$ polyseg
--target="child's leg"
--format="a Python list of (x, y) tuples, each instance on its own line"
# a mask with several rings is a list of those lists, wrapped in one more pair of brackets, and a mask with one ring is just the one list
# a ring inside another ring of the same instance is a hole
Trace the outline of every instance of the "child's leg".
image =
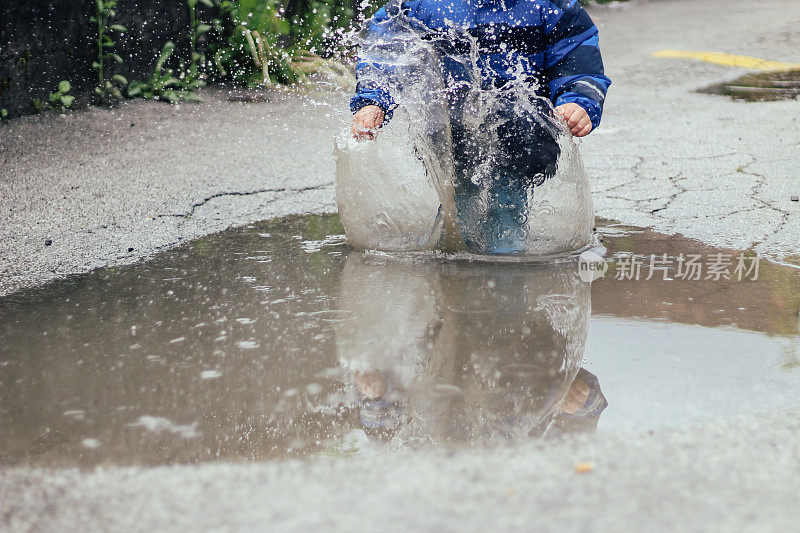
[[(528, 185), (537, 186), (555, 175), (560, 148), (553, 135), (552, 131), (532, 116), (527, 114), (520, 116), (513, 116), (498, 128), (498, 136), (500, 157), (499, 164), (509, 175), (522, 177), (527, 180)], [(538, 111), (541, 119), (552, 111), (544, 104), (540, 104)]]
[[(452, 127), (453, 141), (453, 151), (456, 175), (455, 186), (455, 199), (457, 220), (465, 242), (470, 249), (478, 253), (489, 254), (511, 254), (524, 252), (528, 226), (528, 212), (529, 195), (534, 187), (555, 175), (557, 159), (560, 151), (555, 140), (548, 131), (532, 118), (516, 116), (508, 120), (498, 128), (498, 144), (489, 158), (476, 146), (470, 133), (457, 126)], [(488, 162), (491, 168), (482, 171), (483, 180), (474, 180), (475, 168)]]

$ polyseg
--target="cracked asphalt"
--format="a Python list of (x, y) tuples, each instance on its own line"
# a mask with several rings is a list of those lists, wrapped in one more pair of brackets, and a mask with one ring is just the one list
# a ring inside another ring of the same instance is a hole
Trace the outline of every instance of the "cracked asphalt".
[(800, 189), (800, 133), (800, 100), (750, 103), (694, 92), (700, 88), (736, 78), (747, 71), (687, 60), (656, 58), (650, 54), (662, 49), (709, 50), (789, 62), (798, 60), (800, 5), (792, 1), (728, 2), (651, 1), (645, 5), (627, 5), (619, 10), (595, 14), (607, 71), (614, 82), (610, 91), (602, 126), (584, 142), (582, 150), (592, 184), (598, 215), (653, 228), (668, 234), (679, 233), (711, 244), (740, 249), (752, 249), (774, 258), (797, 256), (800, 239), (800, 204), (790, 200)]
[(228, 90), (215, 88), (203, 92), (204, 104), (181, 106), (142, 101), (125, 102), (116, 109), (94, 108), (63, 115), (51, 114), (21, 118), (0, 128), (0, 218), (0, 294), (97, 267), (134, 262), (175, 244), (235, 225), (291, 213), (334, 211), (333, 135), (341, 126), (345, 111), (346, 95), (272, 93), (267, 103), (230, 102)]
[[(286, 214), (334, 210), (333, 138), (347, 122), (347, 94), (320, 92), (314, 95), (274, 92), (267, 102), (230, 101), (227, 90), (216, 88), (204, 91), (204, 104), (175, 106), (138, 100), (126, 102), (116, 109), (96, 109), (20, 118), (0, 128), (0, 294), (102, 266), (134, 262), (175, 244), (235, 225)], [(690, 60), (654, 58), (651, 53), (664, 48), (723, 51), (781, 61), (796, 61), (800, 42), (800, 4), (790, 0), (732, 1), (652, 0), (591, 11), (600, 29), (606, 68), (613, 80), (602, 127), (582, 142), (582, 151), (593, 187), (597, 216), (695, 238), (713, 245), (757, 251), (775, 258), (797, 256), (800, 237), (800, 204), (790, 198), (800, 193), (800, 100), (747, 103), (695, 92), (699, 88), (738, 76), (744, 71)]]
[[(185, 465), (152, 469), (105, 467), (85, 472), (78, 469), (0, 468), (0, 527), (13, 531), (114, 530), (252, 530), (291, 531), (375, 529), (434, 531), (536, 530), (553, 531), (788, 531), (799, 523), (798, 412), (783, 412), (650, 432), (632, 431), (482, 450), (282, 463)], [(117, 108), (21, 118), (0, 128), (0, 294), (100, 266), (133, 262), (171, 245), (234, 225), (291, 213), (335, 210), (332, 140), (347, 118), (344, 95), (274, 93), (266, 103), (229, 102), (226, 90), (205, 90), (203, 104), (176, 107), (140, 101), (127, 102)], [(800, 193), (800, 100), (749, 104), (693, 91), (742, 74), (740, 70), (687, 60), (651, 57), (659, 49), (711, 50), (797, 63), (800, 44), (800, 3), (792, 0), (652, 0), (593, 10), (612, 86), (602, 127), (581, 143), (599, 216), (696, 238), (709, 244), (752, 249), (777, 258), (798, 257), (800, 204), (790, 198)], [(574, 465), (587, 460), (596, 467), (588, 474), (576, 474)]]

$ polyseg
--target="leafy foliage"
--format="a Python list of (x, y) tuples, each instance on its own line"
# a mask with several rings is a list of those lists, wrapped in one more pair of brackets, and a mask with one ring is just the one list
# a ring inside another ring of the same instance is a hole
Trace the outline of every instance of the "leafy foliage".
[(50, 105), (55, 108), (68, 108), (74, 103), (74, 96), (67, 94), (71, 91), (71, 86), (70, 82), (66, 80), (62, 80), (58, 85), (56, 91), (50, 93), (49, 96)]
[(127, 80), (119, 74), (113, 75), (110, 80), (106, 78), (105, 65), (107, 60), (112, 60), (117, 63), (123, 63), (122, 57), (112, 51), (115, 44), (111, 37), (111, 32), (126, 32), (127, 28), (119, 24), (113, 23), (116, 13), (117, 0), (95, 0), (96, 14), (90, 19), (97, 24), (97, 60), (91, 64), (97, 74), (98, 82), (95, 92), (103, 101), (117, 100), (123, 98), (120, 88), (128, 84)]
[[(204, 68), (206, 61), (205, 55), (199, 51), (199, 42), (202, 36), (213, 29), (212, 25), (199, 20), (197, 9), (200, 4), (213, 9), (214, 5), (211, 0), (186, 0), (189, 16), (189, 27), (188, 36), (190, 52), (189, 62), (181, 61), (177, 73), (165, 66), (175, 50), (175, 43), (171, 41), (165, 43), (156, 62), (153, 74), (144, 81), (133, 81), (128, 85), (127, 96), (162, 100), (172, 103), (201, 101), (195, 92), (206, 85), (206, 74)], [(215, 18), (212, 22), (220, 29), (219, 20)]]
[[(97, 84), (94, 91), (101, 103), (111, 103), (125, 96), (164, 100), (170, 102), (199, 101), (196, 91), (206, 85), (209, 79), (224, 80), (251, 87), (263, 87), (304, 82), (311, 73), (323, 73), (334, 83), (353, 86), (354, 80), (353, 70), (339, 58), (347, 56), (342, 37), (351, 26), (358, 24), (384, 4), (386, 0), (366, 0), (360, 3), (349, 0), (185, 0), (188, 10), (189, 26), (180, 43), (188, 42), (189, 55), (179, 58), (174, 57), (175, 45), (171, 40), (163, 46), (152, 74), (144, 81), (129, 81), (120, 74), (108, 75), (112, 65), (123, 63), (123, 59), (115, 50), (115, 37), (128, 29), (116, 22), (118, 0), (94, 0), (95, 13), (91, 20), (96, 26), (96, 59), (91, 65), (96, 74)], [(51, 107), (64, 109), (72, 107), (75, 102), (69, 81), (63, 80), (49, 96), (49, 101), (36, 99), (30, 103), (39, 113)], [(616, 0), (579, 0), (583, 4), (606, 4)], [(0, 120), (5, 120), (9, 114), (4, 108), (0, 113)]]
[(129, 84), (127, 92), (129, 97), (141, 97), (147, 99), (158, 99), (173, 103), (178, 103), (184, 101), (199, 101), (198, 97), (190, 87), (198, 88), (197, 82), (203, 83), (201, 79), (196, 80), (188, 86), (174, 74), (173, 70), (165, 66), (176, 46), (171, 40), (164, 45), (156, 62), (153, 74), (146, 81), (133, 81)]
[[(206, 62), (206, 56), (198, 51), (198, 41), (205, 34), (212, 30), (212, 25), (204, 22), (198, 19), (197, 10), (198, 5), (201, 4), (207, 7), (213, 7), (211, 0), (187, 0), (187, 4), (189, 11), (189, 30), (190, 52), (190, 60), (188, 66), (182, 65), (179, 77), (179, 83), (182, 89), (186, 91), (193, 91), (206, 85), (205, 75), (202, 69)], [(219, 27), (219, 21), (215, 19), (214, 23)]]
[(233, 28), (226, 45), (217, 49), (213, 60), (221, 73), (239, 83), (249, 86), (267, 86), (300, 82), (321, 61), (327, 61), (326, 66), (330, 66), (330, 59), (337, 32), (349, 24), (352, 13), (349, 2), (338, 0), (301, 0), (285, 3), (281, 0), (218, 1), (218, 6)]

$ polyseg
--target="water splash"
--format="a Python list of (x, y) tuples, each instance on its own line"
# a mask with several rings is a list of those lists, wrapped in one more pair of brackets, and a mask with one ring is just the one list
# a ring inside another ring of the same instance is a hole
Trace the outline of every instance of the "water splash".
[(349, 244), (358, 248), (392, 251), (437, 249), (529, 257), (569, 254), (589, 247), (593, 241), (594, 211), (587, 177), (577, 146), (561, 120), (556, 117), (550, 100), (536, 94), (537, 81), (523, 78), (497, 86), (487, 83), (485, 60), (479, 54), (476, 39), (460, 28), (434, 32), (399, 13), (382, 24), (382, 32), (365, 29), (353, 39), (360, 48), (360, 83), (390, 93), (396, 105), (390, 122), (384, 125), (373, 141), (357, 141), (347, 129), (336, 138), (337, 202)]

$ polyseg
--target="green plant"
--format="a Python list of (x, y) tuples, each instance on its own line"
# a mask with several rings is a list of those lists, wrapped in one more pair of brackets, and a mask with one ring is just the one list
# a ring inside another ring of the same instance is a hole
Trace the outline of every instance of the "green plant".
[(199, 61), (202, 56), (198, 52), (197, 47), (198, 39), (205, 33), (211, 30), (211, 25), (204, 23), (197, 18), (197, 7), (199, 3), (208, 7), (213, 7), (211, 0), (187, 0), (187, 4), (189, 9), (190, 21), (190, 49), (192, 56), (192, 61)]
[(288, 65), (289, 53), (286, 49), (289, 39), (290, 25), (280, 12), (280, 0), (240, 0), (219, 2), (220, 11), (229, 17), (234, 30), (228, 40), (227, 46), (220, 48), (215, 55), (215, 62), (223, 75), (230, 74), (234, 81), (249, 86), (268, 86), (279, 80), (293, 81)]
[(34, 98), (31, 103), (32, 107), (34, 108), (37, 113), (41, 113), (47, 109), (48, 105), (37, 98)]
[(330, 58), (326, 59), (311, 53), (307, 53), (296, 58), (292, 63), (293, 67), (296, 71), (301, 72), (305, 75), (316, 74), (323, 74), (328, 81), (341, 87), (349, 90), (356, 85), (356, 81), (355, 72), (353, 68), (336, 59)]
[[(313, 54), (328, 57), (336, 52), (341, 40), (339, 33), (351, 23), (353, 15), (352, 2), (339, 0), (294, 0), (290, 3), (291, 11), (287, 13), (287, 17), (291, 24), (292, 41), (296, 46)], [(384, 2), (372, 2), (376, 11)]]
[(296, 0), (285, 3), (281, 0), (240, 0), (219, 2), (220, 11), (229, 17), (233, 30), (226, 46), (218, 49), (214, 57), (215, 64), (223, 75), (230, 75), (234, 81), (250, 86), (269, 86), (303, 81), (309, 73), (334, 68), (330, 56), (336, 28), (340, 28), (349, 23), (352, 12), (349, 2), (338, 0)]
[(120, 88), (112, 82), (116, 82), (123, 87), (129, 83), (122, 75), (116, 74), (112, 76), (110, 80), (105, 77), (105, 63), (109, 58), (119, 64), (123, 62), (122, 57), (112, 51), (115, 44), (110, 35), (111, 32), (127, 32), (126, 27), (112, 22), (117, 15), (115, 11), (117, 0), (95, 0), (96, 15), (91, 17), (91, 21), (97, 23), (97, 60), (91, 64), (96, 73), (98, 84), (94, 92), (104, 101), (123, 98)]
[(172, 69), (165, 67), (166, 62), (174, 51), (175, 45), (171, 40), (164, 45), (156, 62), (153, 74), (146, 81), (132, 81), (128, 86), (127, 93), (129, 97), (141, 97), (147, 99), (158, 99), (173, 103), (184, 101), (199, 101), (197, 95), (191, 90), (184, 89), (180, 81), (174, 74)]
[(7, 120), (8, 116), (8, 111), (4, 108), (0, 108), (0, 122)]
[(62, 80), (58, 85), (57, 90), (49, 94), (50, 106), (58, 108), (68, 108), (74, 103), (74, 96), (67, 94), (71, 90), (71, 86), (70, 82), (66, 80)]
[(205, 64), (206, 60), (205, 55), (198, 51), (198, 41), (202, 35), (208, 32), (212, 29), (211, 25), (199, 20), (197, 14), (197, 5), (201, 4), (207, 7), (213, 7), (211, 0), (187, 0), (187, 4), (189, 11), (190, 24), (189, 29), (190, 53), (190, 61), (188, 67), (182, 67), (179, 79), (181, 87), (185, 90), (193, 91), (202, 87), (205, 85), (205, 77), (201, 70), (201, 66)]

